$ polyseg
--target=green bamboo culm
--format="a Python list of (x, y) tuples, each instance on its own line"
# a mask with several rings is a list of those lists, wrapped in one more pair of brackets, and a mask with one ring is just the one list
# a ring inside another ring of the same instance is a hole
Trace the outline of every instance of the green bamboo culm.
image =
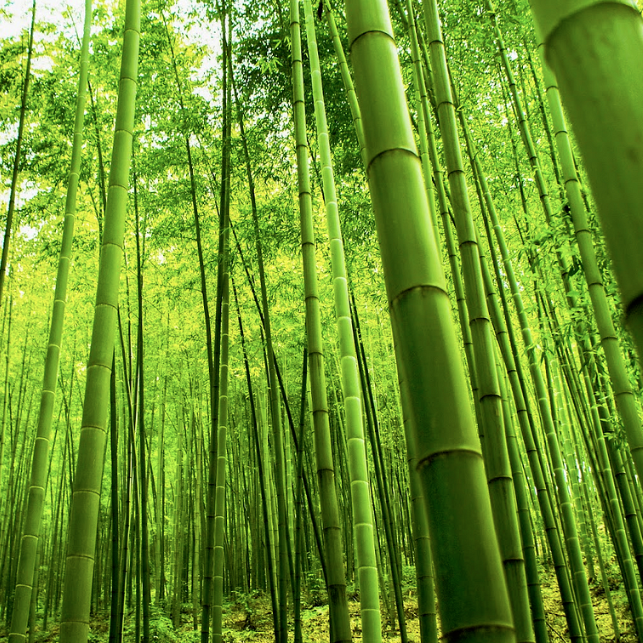
[(477, 233), (468, 196), (463, 159), (461, 155), (456, 112), (438, 14), (437, 1), (428, 0), (424, 4), (437, 112), (442, 138), (462, 266), (466, 295), (466, 300), (474, 352), (473, 362), (477, 379), (479, 402), (479, 432), (484, 439), (482, 444), (494, 520), (509, 593), (517, 641), (523, 643), (534, 641), (535, 637), (531, 618), (513, 483), (503, 420), (501, 392), (495, 363), (493, 330), (486, 301)]
[(67, 293), (67, 286), (76, 214), (76, 201), (81, 161), (85, 103), (89, 64), (89, 49), (92, 14), (91, 0), (86, 0), (83, 38), (81, 47), (80, 64), (71, 164), (68, 180), (61, 248), (59, 259), (53, 306), (38, 420), (37, 432), (34, 448), (24, 530), (21, 541), (16, 580), (16, 585), (9, 638), (10, 643), (20, 643), (25, 640), (33, 585), (34, 569), (44, 503), (47, 480), (52, 421), (59, 364)]
[(317, 132), (330, 252), (341, 368), (341, 382), (344, 404), (353, 521), (360, 592), (360, 600), (363, 640), (369, 643), (379, 643), (381, 639), (381, 618), (370, 493), (362, 417), (363, 412), (356, 353), (350, 307), (346, 266), (332, 162), (313, 12), (310, 0), (304, 0), (304, 8)]
[[(411, 474), (411, 485), (413, 516), (413, 535), (416, 559), (416, 575), (418, 587), (418, 606), (422, 641), (437, 641), (437, 627), (433, 581), (433, 575), (427, 524), (420, 484), (415, 466), (416, 459), (410, 455), (413, 451), (408, 436), (414, 435), (413, 430), (404, 430), (407, 437), (407, 451), (409, 455), (409, 465), (413, 470)], [(327, 0), (324, 1), (330, 33), (339, 65), (345, 90), (351, 113), (365, 171), (367, 167), (366, 150), (360, 110), (352, 80), (335, 21), (332, 9)], [(400, 593), (396, 592), (396, 601), (398, 608), (398, 621), (405, 623), (399, 612), (404, 609)], [(427, 190), (430, 208), (432, 192)], [(404, 416), (405, 427), (409, 424), (408, 415)], [(402, 637), (402, 624), (400, 630)]]
[(434, 563), (443, 640), (513, 642), (515, 638), (511, 612), (491, 511), (484, 467), (450, 308), (447, 290), (429, 211), (420, 158), (415, 147), (393, 32), (385, 0), (347, 0), (346, 7), (349, 41), (366, 140), (368, 177), (384, 268), (390, 312), (402, 378), (408, 383), (408, 404), (415, 429), (416, 455), (426, 504)]
[[(508, 378), (503, 361), (498, 359), (498, 373), (503, 399), (503, 414), (509, 455), (512, 469), (523, 549), (533, 625), (536, 643), (549, 643), (545, 613), (537, 565), (537, 559), (531, 522), (528, 497), (529, 489), (526, 482), (520, 455), (509, 398), (507, 394), (508, 386), (507, 382)], [(488, 275), (488, 268), (484, 271)], [(486, 266), (483, 263), (483, 271)]]
[[(242, 110), (232, 72), (232, 64), (229, 60), (230, 78), (233, 89), (238, 122), (246, 167), (251, 206), (255, 240), (255, 245), (261, 293), (261, 312), (266, 341), (266, 348), (270, 382), (276, 384), (270, 386), (270, 406), (274, 437), (281, 436), (282, 430), (276, 370), (276, 363), (273, 346), (268, 298), (259, 220), (256, 201), (255, 188), (250, 155), (244, 125)], [(278, 603), (274, 602), (273, 607), (273, 621), (275, 625), (275, 638), (277, 642), (281, 640), (280, 611)], [(271, 546), (266, 544), (266, 557), (269, 579), (273, 578), (273, 565), (271, 557)], [(262, 495), (264, 493), (263, 470), (261, 460), (258, 456), (258, 467), (261, 483)], [(271, 599), (275, 599), (276, 595), (274, 586), (270, 584)], [(270, 542), (268, 529), (266, 535), (266, 543)], [(277, 482), (283, 480), (283, 476), (277, 476)], [(278, 466), (277, 471), (283, 471)], [(283, 501), (283, 492), (280, 500)], [(281, 439), (276, 440), (281, 444)], [(277, 456), (281, 451), (277, 450)]]
[[(546, 488), (545, 477), (540, 458), (536, 431), (529, 412), (528, 399), (524, 394), (521, 386), (520, 363), (514, 350), (513, 330), (503, 289), (499, 289), (505, 315), (504, 322), (495, 304), (494, 322), (498, 341), (509, 377), (523, 440), (527, 453), (547, 538), (552, 555), (561, 597), (571, 639), (575, 643), (581, 641), (583, 636), (576, 609), (574, 596), (567, 572), (567, 563), (563, 553), (561, 538), (557, 528), (550, 497)], [(483, 214), (497, 283), (503, 283), (491, 235), (491, 226), (494, 231), (506, 277), (512, 296), (529, 362), (530, 371), (543, 424), (548, 427), (552, 422), (548, 398), (542, 374), (539, 367), (540, 362), (522, 298), (521, 289), (515, 274), (509, 252), (479, 156), (464, 127), (472, 154), (473, 164), (484, 200), (485, 207)], [(576, 530), (573, 518), (566, 509), (572, 508), (567, 498), (567, 487), (561, 484), (558, 490), (563, 514), (566, 518), (564, 533), (569, 550), (575, 553), (572, 563), (580, 573), (582, 563)], [(589, 624), (594, 621), (591, 615), (591, 602), (586, 601)], [(587, 599), (590, 595), (587, 590), (581, 594)], [(579, 573), (579, 580), (585, 577)]]
[[(438, 152), (434, 128), (432, 123), (427, 86), (430, 82), (428, 58), (425, 58), (425, 66), (420, 65), (420, 53), (418, 37), (422, 33), (410, 26), (415, 22), (409, 19), (412, 58), (414, 59), (414, 77), (420, 97), (419, 107), (422, 114), (427, 141), (427, 150), (430, 162), (430, 167), (437, 194), (437, 206), (436, 215), (439, 210), (449, 262), (455, 298), (457, 303), (458, 315), (468, 370), (476, 417), (478, 424), (482, 425), (478, 380), (476, 372), (473, 343), (468, 310), (453, 230), (444, 174)], [(431, 212), (431, 195), (433, 191), (430, 187), (431, 176), (424, 175)], [(423, 168), (429, 169), (423, 158)]]
[[(408, 17), (407, 26), (411, 46), (410, 48), (413, 67), (413, 76), (415, 88), (419, 147), (427, 193), (429, 208), (438, 246), (440, 245), (435, 198), (432, 181), (434, 170), (429, 151), (429, 136), (433, 136), (433, 132), (429, 135), (429, 131), (432, 127), (430, 120), (430, 112), (424, 72), (421, 61), (420, 49), (412, 1), (406, 0), (406, 9)], [(401, 5), (399, 9), (402, 14)]]
[[(279, 542), (278, 547), (279, 556), (278, 565), (278, 587), (280, 604), (273, 616), (279, 624), (279, 632), (276, 636), (277, 641), (287, 634), (287, 593), (289, 566), (290, 535), (287, 529), (286, 485), (285, 481), (281, 413), (279, 391), (267, 289), (260, 232), (250, 158), (235, 85), (234, 91), (243, 146), (251, 200), (256, 252), (261, 292), (261, 311), (265, 336), (268, 370), (270, 413), (273, 432), (275, 459), (275, 479), (277, 495), (277, 507)], [(230, 60), (230, 74), (232, 83), (232, 69)]]
[(88, 636), (92, 577), (101, 485), (103, 472), (114, 338), (117, 320), (118, 290), (128, 195), (129, 174), (132, 146), (138, 67), (138, 55), (140, 35), (140, 0), (127, 0), (116, 121), (99, 270), (92, 338), (87, 370), (87, 379), (70, 517), (61, 617), (60, 643), (86, 643)]
[(329, 600), (330, 634), (331, 643), (348, 642), (352, 641), (344, 569), (341, 525), (339, 517), (339, 507), (337, 499), (326, 390), (320, 304), (318, 295), (315, 252), (315, 236), (308, 162), (308, 146), (306, 133), (305, 98), (298, 0), (290, 0), (290, 25), (292, 49), (293, 99), (302, 252), (306, 309), (306, 325), (315, 448), (322, 512), (325, 551), (327, 563), (327, 585)]
[(361, 118), (361, 114), (354, 86), (337, 27), (333, 11), (328, 0), (323, 0), (323, 4), (325, 9), (330, 33), (339, 65), (345, 92), (360, 149), (360, 155), (366, 169), (366, 153), (363, 129)]
[(409, 406), (406, 382), (400, 379), (399, 384), (409, 471), (409, 487), (411, 499), (411, 510), (415, 556), (419, 626), (421, 643), (438, 643), (439, 639), (438, 634), (433, 571), (433, 563), (431, 558), (429, 533), (421, 483), (418, 473), (414, 439), (415, 431), (412, 427), (408, 410)]
[[(227, 248), (226, 255), (223, 260), (224, 266), (222, 303), (220, 384), (218, 401), (219, 407), (218, 440), (217, 455), (218, 459), (216, 472), (217, 476), (215, 506), (215, 532), (214, 555), (213, 594), (212, 609), (212, 643), (221, 643), (223, 634), (224, 557), (225, 517), (226, 444), (228, 421), (229, 317), (229, 276), (227, 264)], [(224, 234), (229, 235), (229, 227)]]
[[(516, 342), (504, 288), (497, 289), (504, 313), (501, 314), (497, 299), (490, 295), (494, 287), (489, 283), (487, 296), (499, 346), (510, 382), (520, 428), (528, 458), (542, 518), (553, 561), (571, 640), (575, 642), (582, 640), (582, 632), (574, 602), (574, 596), (567, 572), (567, 564), (563, 552), (561, 539), (556, 524), (550, 497), (547, 490), (537, 442), (537, 434), (529, 404), (529, 398), (524, 395), (522, 370), (516, 350)], [(490, 257), (497, 283), (503, 283), (499, 261), (492, 238), (491, 226), (495, 232), (501, 261), (504, 266), (525, 344), (533, 351), (535, 347), (522, 299), (520, 287), (515, 275), (504, 236), (481, 162), (468, 130), (464, 113), (460, 110), (460, 120), (473, 163), (474, 174), (479, 184), (480, 195), (485, 200), (480, 202), (489, 245)], [(537, 358), (530, 359), (530, 367), (537, 362)]]
[(638, 414), (636, 401), (631, 388), (629, 377), (612, 318), (595, 253), (582, 195), (567, 129), (564, 113), (556, 79), (545, 59), (544, 46), (541, 41), (539, 47), (548, 102), (552, 119), (557, 149), (560, 157), (567, 200), (581, 257), (584, 272), (609, 373), (617, 408), (621, 417), (630, 449), (638, 471), (643, 471), (643, 432)]
[[(232, 93), (230, 68), (230, 48), (228, 42), (230, 31), (230, 19), (225, 11), (221, 19), (224, 75), (222, 88), (224, 118), (223, 131), (224, 143), (223, 148), (220, 216), (217, 297), (217, 317), (221, 319), (217, 325), (215, 344), (219, 346), (219, 359), (215, 361), (215, 368), (218, 368), (218, 396), (212, 400), (218, 405), (217, 420), (216, 477), (214, 515), (213, 568), (212, 591), (212, 643), (221, 643), (223, 634), (224, 564), (225, 517), (226, 511), (226, 478), (227, 456), (226, 444), (229, 414), (228, 386), (229, 382), (229, 309), (230, 253), (229, 248), (230, 226), (230, 157)], [(207, 622), (203, 622), (202, 631), (207, 629)]]
[[(563, 2), (548, 0), (531, 0), (532, 11), (545, 44), (545, 56), (557, 78), (560, 91), (583, 157), (622, 297), (626, 322), (633, 336), (639, 352), (639, 361), (643, 363), (643, 255), (639, 243), (643, 235), (643, 191), (640, 184), (643, 168), (643, 80), (643, 20), (635, 3), (627, 0), (578, 0)], [(643, 463), (636, 462), (638, 476), (643, 476)]]

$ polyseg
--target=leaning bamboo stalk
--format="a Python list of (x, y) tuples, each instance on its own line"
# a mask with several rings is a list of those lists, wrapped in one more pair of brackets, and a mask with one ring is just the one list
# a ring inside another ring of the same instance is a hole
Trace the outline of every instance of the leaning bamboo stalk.
[(107, 205), (100, 262), (92, 339), (87, 371), (87, 382), (70, 519), (60, 635), (61, 643), (85, 643), (88, 635), (92, 575), (101, 483), (103, 473), (110, 377), (117, 319), (118, 289), (125, 222), (133, 132), (138, 68), (138, 54), (140, 35), (140, 0), (127, 0), (119, 93)]
[(541, 42), (539, 48), (541, 58), (547, 97), (552, 119), (556, 144), (560, 158), (567, 200), (581, 257), (583, 268), (608, 369), (618, 411), (623, 423), (629, 446), (638, 471), (643, 473), (643, 432), (629, 378), (610, 311), (593, 244), (570, 142), (559, 92), (555, 77), (545, 59), (544, 46)]
[(293, 101), (297, 163), (302, 255), (303, 261), (309, 367), (316, 458), (322, 509), (322, 516), (328, 575), (327, 580), (330, 608), (331, 642), (337, 643), (351, 640), (351, 633), (347, 599), (339, 509), (335, 487), (335, 475), (329, 423), (321, 326), (320, 302), (318, 296), (315, 251), (315, 237), (312, 210), (312, 198), (309, 174), (305, 113), (303, 71), (298, 0), (290, 0), (290, 22), (292, 47)]
[(474, 353), (474, 361), (477, 378), (481, 424), (478, 428), (481, 438), (495, 526), (503, 562), (518, 643), (535, 640), (531, 618), (515, 502), (515, 496), (503, 421), (501, 392), (495, 362), (493, 331), (486, 300), (480, 261), (480, 253), (476, 228), (468, 195), (464, 164), (461, 151), (454, 100), (438, 16), (437, 2), (425, 2), (425, 11), (437, 112), (442, 138), (462, 266)]
[[(643, 140), (643, 72), (640, 62), (643, 58), (643, 39), (642, 18), (636, 4), (627, 0), (553, 3), (542, 0), (531, 0), (532, 10), (545, 44), (546, 59), (554, 72), (584, 160), (622, 297), (626, 320), (639, 350), (639, 362), (643, 357), (643, 254), (640, 250), (640, 240), (643, 235), (643, 191), (640, 186), (640, 178), (643, 174), (643, 156), (639, 153)], [(643, 476), (643, 463), (637, 463), (638, 474)]]
[[(556, 523), (552, 500), (546, 486), (545, 477), (537, 441), (536, 428), (528, 406), (528, 400), (521, 376), (521, 366), (517, 353), (517, 348), (504, 290), (499, 288), (500, 298), (503, 306), (504, 316), (495, 297), (489, 297), (490, 309), (498, 342), (510, 382), (518, 417), (520, 429), (530, 465), (547, 539), (553, 560), (566, 618), (572, 641), (579, 641), (583, 636), (578, 620), (574, 597), (567, 572), (567, 567), (562, 548), (560, 533)], [(523, 327), (528, 322), (517, 283), (512, 278), (514, 274), (502, 231), (499, 225), (495, 208), (478, 156), (470, 143), (472, 159), (484, 201), (483, 211), (491, 256), (497, 283), (503, 283), (490, 229), (492, 224), (496, 232), (502, 261), (509, 279), (516, 308), (523, 332), (523, 340), (526, 332), (532, 347), (530, 326)], [(488, 295), (491, 294), (492, 283), (488, 281)], [(469, 136), (465, 127), (465, 137)]]
[(411, 426), (408, 411), (407, 386), (405, 381), (401, 380), (399, 382), (408, 460), (414, 546), (418, 602), (418, 616), (421, 639), (424, 643), (438, 643), (438, 629), (435, 599), (433, 564), (431, 557), (429, 530), (423, 496), (421, 481), (418, 474), (414, 440), (415, 431)]
[[(341, 385), (345, 417), (353, 523), (360, 592), (360, 602), (363, 636), (368, 643), (380, 643), (382, 632), (374, 542), (373, 523), (370, 504), (370, 489), (364, 437), (362, 403), (348, 289), (348, 281), (331, 154), (313, 12), (310, 0), (304, 0), (304, 8), (316, 123), (331, 261), (340, 362)], [(406, 641), (403, 605), (399, 620), (402, 642)]]
[[(383, 261), (391, 319), (402, 375), (409, 384), (409, 407), (416, 429), (415, 442), (430, 530), (443, 636), (448, 640), (458, 634), (465, 641), (477, 641), (487, 637), (490, 629), (496, 641), (515, 641), (512, 619), (494, 528), (481, 453), (468, 398), (466, 380), (458, 352), (448, 295), (430, 216), (420, 160), (415, 146), (388, 9), (385, 1), (346, 0), (349, 41), (366, 140), (368, 177)], [(471, 552), (465, 563), (457, 552)], [(484, 602), (478, 600), (481, 591), (488, 597)]]
[(89, 49), (92, 12), (91, 0), (86, 0), (84, 27), (80, 59), (80, 70), (76, 109), (71, 164), (68, 179), (64, 221), (50, 329), (38, 420), (37, 434), (34, 449), (26, 513), (25, 529), (21, 540), (15, 592), (9, 641), (13, 643), (24, 641), (28, 621), (29, 607), (33, 583), (34, 567), (45, 500), (45, 490), (48, 470), (47, 463), (50, 444), (55, 395), (61, 349), (69, 270), (74, 232), (77, 193), (81, 161), (85, 103), (89, 63)]
[[(406, 640), (406, 630), (403, 600), (401, 588), (401, 564), (395, 532), (395, 522), (392, 510), (389, 489), (381, 445), (379, 421), (373, 383), (369, 372), (357, 309), (354, 298), (352, 307), (354, 336), (354, 343), (359, 353), (358, 368), (362, 385), (362, 390), (365, 397), (366, 425), (371, 451), (374, 472), (381, 516), (387, 551), (392, 586), (402, 642)], [(384, 577), (380, 566), (380, 578)]]
[(499, 359), (498, 364), (499, 378), (503, 399), (503, 414), (505, 426), (507, 445), (513, 476), (525, 565), (528, 588), (535, 638), (538, 643), (548, 643), (549, 639), (546, 621), (542, 594), (537, 565), (537, 558), (534, 535), (529, 515), (528, 488), (520, 457), (520, 453), (509, 400), (506, 389), (507, 374)]
[(597, 409), (602, 420), (596, 428), (597, 433), (598, 453), (599, 461), (603, 471), (603, 479), (606, 485), (609, 505), (614, 528), (613, 544), (622, 568), (623, 577), (637, 634), (643, 641), (643, 608), (638, 583), (630, 550), (630, 545), (628, 541), (622, 509), (617, 492), (612, 465), (608, 454), (607, 441), (602, 425), (610, 423), (606, 408), (599, 404)]

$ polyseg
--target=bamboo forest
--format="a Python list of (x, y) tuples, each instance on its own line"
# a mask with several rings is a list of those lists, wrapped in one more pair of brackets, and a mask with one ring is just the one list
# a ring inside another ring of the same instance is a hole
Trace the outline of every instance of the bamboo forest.
[(0, 4), (0, 585), (0, 641), (11, 643), (317, 643), (567, 643), (643, 642), (643, 2), (637, 0), (3, 0)]

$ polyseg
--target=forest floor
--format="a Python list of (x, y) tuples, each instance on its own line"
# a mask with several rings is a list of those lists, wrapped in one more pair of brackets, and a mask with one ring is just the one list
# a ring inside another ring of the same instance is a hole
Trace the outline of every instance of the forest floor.
[[(227, 612), (224, 616), (224, 642), (229, 643), (245, 642), (266, 643), (274, 641), (270, 600), (268, 595), (261, 595), (228, 606)], [(541, 584), (550, 643), (566, 643), (570, 641), (554, 570), (541, 569)], [(620, 643), (636, 643), (637, 638), (625, 592), (619, 585), (618, 571), (614, 569), (614, 575), (607, 574), (620, 632)], [(302, 625), (304, 641), (320, 642), (328, 641), (328, 605), (308, 606), (302, 613)], [(594, 611), (601, 642), (611, 643), (616, 641), (609, 612), (607, 599), (600, 582), (593, 582), (590, 586)], [(417, 597), (414, 588), (406, 588), (404, 599), (407, 635), (409, 643), (420, 643)], [(360, 642), (362, 634), (360, 623), (359, 602), (356, 598), (349, 602), (354, 643)], [(401, 641), (396, 621), (387, 622), (385, 609), (383, 607), (384, 639), (387, 643)], [(396, 610), (393, 603), (390, 608)]]
[[(240, 595), (235, 601), (227, 602), (224, 607), (224, 643), (268, 643), (274, 641), (270, 597), (262, 592), (249, 595)], [(562, 606), (553, 569), (541, 569), (541, 583), (550, 643), (567, 643), (569, 639)], [(152, 608), (151, 638), (154, 643), (200, 643), (200, 632), (193, 630), (191, 605), (185, 605), (182, 617), (182, 626), (178, 631), (173, 628), (171, 620), (159, 610)], [(304, 641), (315, 642), (328, 641), (328, 605), (322, 602), (320, 592), (305, 595), (307, 602), (302, 604), (302, 625)], [(624, 590), (619, 584), (618, 569), (612, 569), (608, 576), (612, 596), (621, 636), (620, 643), (635, 643), (637, 639)], [(609, 612), (607, 599), (601, 584), (595, 581), (590, 586), (595, 615), (601, 642), (608, 643), (616, 641)], [(413, 583), (407, 583), (404, 594), (406, 625), (409, 643), (420, 643), (417, 599)], [(104, 643), (108, 642), (109, 618), (107, 614), (100, 614), (93, 617), (89, 643)], [(359, 603), (355, 595), (349, 601), (354, 643), (361, 641), (361, 630), (359, 612)], [(395, 628), (398, 623), (387, 621), (386, 612), (383, 606), (384, 640), (391, 643), (401, 640), (398, 632)], [(36, 631), (36, 642), (41, 643), (58, 643), (58, 626), (54, 625), (46, 635)], [(126, 617), (124, 641), (134, 641), (133, 613)], [(7, 640), (7, 632), (0, 630), (0, 643)]]

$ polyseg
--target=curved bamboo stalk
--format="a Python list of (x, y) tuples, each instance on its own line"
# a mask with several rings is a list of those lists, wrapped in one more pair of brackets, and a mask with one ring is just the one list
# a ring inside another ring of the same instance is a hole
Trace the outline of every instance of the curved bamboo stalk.
[[(141, 578), (142, 594), (143, 630), (142, 643), (150, 643), (150, 605), (151, 601), (150, 584), (149, 556), (148, 513), (148, 475), (146, 462), (148, 458), (146, 454), (144, 357), (144, 324), (143, 283), (144, 237), (141, 245), (141, 230), (137, 194), (137, 175), (135, 169), (133, 175), (136, 246), (137, 286), (137, 306), (138, 310), (137, 337), (138, 402), (137, 409), (138, 416), (139, 448), (139, 518), (138, 525), (140, 532), (140, 539), (139, 543), (140, 553), (138, 570)], [(143, 235), (147, 232), (143, 223)], [(142, 595), (138, 593), (137, 599)]]
[[(284, 479), (283, 446), (280, 398), (271, 324), (262, 246), (253, 175), (241, 109), (233, 74), (231, 59), (229, 65), (230, 80), (233, 89), (238, 122), (240, 129), (250, 196), (261, 296), (261, 305), (257, 304), (265, 334), (268, 369), (270, 416), (273, 429), (277, 491), (279, 542), (278, 582), (280, 603), (274, 616), (281, 632), (287, 631), (287, 580), (289, 571), (290, 537), (286, 522), (286, 485)], [(277, 640), (282, 636), (278, 632)]]

